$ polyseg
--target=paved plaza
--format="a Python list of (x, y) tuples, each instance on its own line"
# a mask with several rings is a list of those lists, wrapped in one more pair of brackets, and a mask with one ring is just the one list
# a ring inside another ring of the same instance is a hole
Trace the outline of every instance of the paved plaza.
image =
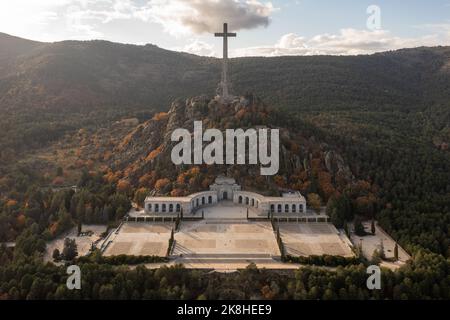
[[(363, 237), (357, 236), (353, 231), (351, 235), (351, 239), (355, 246), (361, 246), (363, 255), (368, 259), (371, 259), (375, 250), (380, 250), (381, 247), (384, 247), (384, 254), (386, 258), (390, 259), (394, 259), (394, 253), (395, 241), (383, 230), (376, 224), (375, 236), (370, 233), (371, 227), (371, 222), (364, 222), (363, 225), (365, 229), (368, 234)], [(399, 246), (398, 254), (399, 262), (405, 262), (411, 258), (405, 250)]]
[(240, 206), (235, 204), (231, 201), (222, 201), (213, 206), (209, 207), (201, 208), (197, 210), (192, 214), (187, 216), (198, 217), (204, 215), (205, 219), (247, 219), (247, 210), (250, 217), (264, 217), (268, 216), (260, 213), (256, 209), (252, 208), (248, 208), (244, 206)]
[[(252, 262), (259, 266), (274, 269), (297, 268), (297, 265), (286, 264), (281, 262), (281, 255), (271, 222), (257, 210), (227, 200), (223, 200), (214, 205), (201, 208), (185, 215), (179, 226), (179, 230), (174, 233), (174, 245), (170, 253), (171, 263), (183, 263), (186, 267), (222, 270), (234, 270), (245, 267)], [(164, 222), (157, 222), (145, 213), (132, 210), (129, 215), (130, 219), (122, 224), (120, 228), (111, 233), (105, 241), (106, 247), (104, 252), (106, 256), (123, 254), (130, 255), (147, 255), (166, 256), (171, 231), (175, 223), (169, 219)], [(304, 213), (296, 215), (290, 213), (289, 217), (292, 221), (277, 223), (287, 254), (294, 256), (326, 255), (336, 255), (348, 257), (353, 256), (350, 240), (344, 235), (340, 234), (334, 226), (328, 223), (302, 222), (298, 218), (308, 216)], [(139, 221), (131, 222), (139, 217)]]
[(168, 243), (173, 225), (172, 223), (143, 223), (129, 222), (123, 224), (118, 233), (111, 237), (110, 242), (104, 253), (105, 256), (119, 255), (123, 254), (128, 255), (166, 256), (168, 247)]
[(46, 246), (46, 250), (44, 256), (44, 261), (53, 261), (53, 252), (56, 248), (61, 252), (63, 251), (65, 238), (69, 238), (75, 240), (77, 247), (78, 255), (81, 256), (87, 255), (92, 247), (92, 244), (101, 239), (101, 235), (106, 231), (107, 227), (103, 225), (82, 225), (82, 232), (85, 233), (89, 233), (89, 234), (78, 236), (77, 228), (75, 227), (70, 230), (62, 235), (53, 240), (49, 241)]
[(251, 222), (244, 220), (229, 221), (225, 220), (215, 220), (207, 219), (195, 222), (183, 222), (179, 231), (175, 235), (175, 246), (173, 252), (173, 256), (189, 259), (226, 259), (230, 260), (235, 259), (254, 261), (270, 259), (273, 257), (281, 257), (270, 222), (265, 221), (259, 222)]
[(348, 239), (344, 236), (340, 234), (332, 224), (324, 223), (279, 223), (280, 234), (287, 254), (293, 256), (327, 255), (335, 255), (347, 257), (350, 257), (354, 255), (349, 245)]

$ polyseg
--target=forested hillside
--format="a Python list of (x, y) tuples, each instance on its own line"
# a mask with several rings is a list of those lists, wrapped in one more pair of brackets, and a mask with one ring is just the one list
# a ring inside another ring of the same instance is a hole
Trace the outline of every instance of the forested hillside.
[[(32, 145), (37, 146), (60, 136), (67, 131), (87, 125), (98, 125), (125, 115), (136, 115), (149, 118), (152, 111), (164, 111), (174, 99), (214, 93), (220, 78), (220, 60), (164, 50), (152, 45), (140, 46), (119, 44), (103, 41), (68, 41), (53, 43), (39, 43), (0, 34), (0, 109), (3, 115), (0, 123), (4, 133), (0, 141), (1, 146), (15, 149)], [(445, 105), (450, 97), (449, 81), (450, 77), (450, 49), (446, 47), (409, 49), (366, 56), (345, 57), (327, 56), (260, 58), (245, 58), (231, 59), (231, 74), (234, 92), (241, 95), (250, 90), (272, 106), (298, 111), (316, 111), (323, 110), (423, 112), (426, 119), (431, 121), (434, 129), (442, 129), (444, 119), (448, 120), (448, 109)]]
[[(345, 279), (349, 276), (361, 279), (365, 269), (357, 265), (336, 272), (306, 270), (297, 272), (295, 279), (281, 279), (274, 274), (250, 270), (242, 275), (259, 279), (254, 286), (239, 288), (239, 276), (199, 278), (199, 274), (178, 269), (151, 271), (134, 270), (130, 275), (151, 277), (150, 282), (134, 290), (122, 281), (128, 274), (94, 262), (85, 265), (86, 270), (100, 270), (103, 279), (82, 295), (87, 298), (225, 298), (396, 298), (447, 298), (450, 249), (450, 47), (408, 49), (365, 56), (330, 56), (255, 58), (238, 58), (231, 61), (233, 92), (242, 96), (242, 100), (230, 110), (212, 100), (220, 75), (220, 60), (164, 50), (152, 45), (141, 46), (118, 44), (103, 41), (40, 43), (0, 34), (0, 241), (17, 241), (15, 252), (0, 246), (0, 298), (56, 298), (73, 297), (46, 274), (62, 275), (58, 267), (41, 265), (39, 261), (46, 240), (52, 239), (77, 224), (92, 223), (116, 225), (134, 202), (141, 203), (147, 194), (182, 195), (205, 189), (218, 173), (229, 172), (246, 188), (270, 194), (283, 189), (299, 190), (317, 205), (326, 206), (334, 224), (343, 228), (349, 221), (374, 218), (414, 256), (414, 261), (399, 272), (387, 274), (389, 287), (374, 296), (359, 284), (351, 286)], [(168, 161), (168, 135), (177, 125), (191, 129), (194, 119), (202, 119), (206, 125), (222, 129), (263, 125), (281, 128), (281, 170), (275, 177), (262, 178), (254, 168), (219, 168), (212, 166), (190, 166), (175, 168)], [(29, 263), (31, 277), (14, 271), (22, 263)], [(181, 290), (173, 277), (181, 275), (190, 283)], [(225, 287), (216, 294), (209, 288), (219, 281), (224, 281)], [(152, 282), (164, 283), (159, 291), (152, 289)], [(78, 193), (66, 188), (77, 184)]]

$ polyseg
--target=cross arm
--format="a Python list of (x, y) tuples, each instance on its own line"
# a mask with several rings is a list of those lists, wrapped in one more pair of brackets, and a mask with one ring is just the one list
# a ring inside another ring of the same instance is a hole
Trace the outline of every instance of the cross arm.
[(235, 33), (215, 33), (215, 35), (214, 33), (215, 37), (235, 37), (238, 35)]

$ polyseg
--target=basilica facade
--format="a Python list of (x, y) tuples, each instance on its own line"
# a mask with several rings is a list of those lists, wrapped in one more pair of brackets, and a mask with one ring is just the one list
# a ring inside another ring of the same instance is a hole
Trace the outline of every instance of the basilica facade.
[(248, 191), (241, 190), (241, 186), (237, 184), (235, 180), (231, 178), (221, 176), (215, 179), (214, 184), (210, 185), (209, 191), (200, 192), (183, 197), (147, 197), (145, 200), (145, 213), (155, 215), (175, 214), (183, 212), (183, 214), (191, 214), (202, 208), (215, 205), (219, 202), (224, 201), (232, 202), (238, 206), (243, 206), (253, 208), (257, 211), (263, 214), (269, 213), (280, 214), (299, 214), (306, 213), (306, 199), (298, 192), (283, 193), (280, 197), (267, 197), (257, 193)]

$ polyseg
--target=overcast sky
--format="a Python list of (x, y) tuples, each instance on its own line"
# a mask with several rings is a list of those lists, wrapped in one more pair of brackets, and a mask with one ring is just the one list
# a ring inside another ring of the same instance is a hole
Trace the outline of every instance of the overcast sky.
[(259, 0), (0, 0), (0, 32), (35, 40), (46, 41), (103, 39), (117, 42), (139, 44), (152, 43), (164, 48), (204, 55), (220, 56), (222, 41), (211, 34), (221, 30), (222, 23), (227, 21), (231, 30), (238, 32), (238, 37), (230, 40), (230, 56), (263, 55), (362, 54), (407, 47), (445, 45), (450, 45), (450, 0), (275, 0), (271, 1)]

